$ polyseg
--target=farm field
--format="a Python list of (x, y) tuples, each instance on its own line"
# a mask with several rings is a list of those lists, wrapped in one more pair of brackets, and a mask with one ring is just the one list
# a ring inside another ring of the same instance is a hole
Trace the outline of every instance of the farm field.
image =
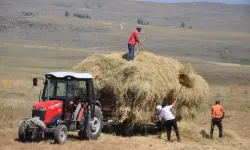
[[(176, 149), (249, 149), (250, 145), (250, 38), (250, 30), (249, 6), (241, 5), (209, 4), (206, 8), (206, 3), (201, 3), (195, 7), (190, 4), (164, 4), (126, 1), (114, 2), (106, 0), (106, 4), (99, 0), (80, 2), (75, 0), (71, 2), (54, 0), (50, 1), (46, 0), (42, 2), (26, 0), (2, 0), (0, 4), (0, 108), (1, 112), (0, 121), (0, 149), (84, 149), (102, 150), (109, 149)], [(41, 83), (37, 88), (32, 86), (32, 77), (44, 77), (44, 73), (55, 71), (69, 71), (74, 66), (95, 53), (127, 52), (127, 42), (129, 34), (137, 26), (136, 19), (141, 16), (146, 17), (140, 14), (151, 12), (148, 18), (150, 25), (144, 26), (140, 37), (147, 39), (142, 45), (143, 51), (148, 51), (163, 56), (173, 58), (184, 64), (190, 63), (196, 73), (204, 77), (207, 81), (211, 88), (208, 100), (202, 105), (195, 119), (189, 119), (178, 122), (182, 141), (179, 143), (175, 141), (175, 134), (172, 132), (173, 142), (168, 142), (164, 132), (161, 136), (155, 135), (124, 137), (118, 136), (112, 133), (103, 132), (97, 141), (81, 141), (74, 132), (70, 133), (68, 141), (63, 145), (54, 144), (52, 138), (38, 143), (22, 143), (17, 140), (18, 136), (17, 132), (20, 119), (30, 116), (32, 105), (39, 101), (39, 93), (42, 87)], [(218, 130), (216, 127), (213, 140), (206, 138), (210, 129), (211, 107), (218, 98), (224, 107), (227, 117), (223, 120), (224, 138), (218, 139)], [(88, 13), (93, 19), (77, 19), (72, 16), (73, 12), (80, 13)], [(170, 24), (179, 25), (179, 21), (184, 21), (188, 24), (192, 24), (193, 29), (174, 27), (170, 27)], [(167, 13), (171, 11), (164, 8), (174, 8), (168, 16), (163, 16), (161, 12)], [(64, 17), (65, 10), (70, 11), (71, 17)], [(21, 12), (32, 12), (35, 16), (27, 16)], [(215, 15), (207, 7), (215, 9)], [(163, 21), (165, 17), (169, 17), (167, 23)], [(198, 25), (201, 20), (201, 16), (205, 19)], [(158, 8), (155, 12), (151, 7)], [(179, 16), (186, 16), (183, 20)], [(131, 8), (130, 12), (125, 10)], [(216, 20), (213, 25), (211, 21)], [(97, 7), (100, 2), (101, 7)]]

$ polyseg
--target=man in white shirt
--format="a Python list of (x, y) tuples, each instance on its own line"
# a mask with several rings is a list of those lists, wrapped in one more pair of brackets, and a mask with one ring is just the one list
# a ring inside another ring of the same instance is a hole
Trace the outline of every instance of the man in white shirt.
[(162, 106), (161, 105), (157, 105), (156, 108), (159, 114), (159, 119), (161, 123), (163, 123), (166, 128), (167, 132), (167, 137), (169, 142), (171, 138), (171, 130), (173, 126), (174, 129), (177, 137), (177, 141), (180, 142), (180, 137), (179, 135), (177, 123), (175, 118), (171, 111), (172, 107), (173, 109), (177, 101), (176, 99), (171, 105), (168, 105), (162, 108)]

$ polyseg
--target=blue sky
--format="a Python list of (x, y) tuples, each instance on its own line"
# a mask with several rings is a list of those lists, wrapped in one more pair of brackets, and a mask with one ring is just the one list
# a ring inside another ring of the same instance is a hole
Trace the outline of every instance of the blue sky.
[(250, 0), (139, 0), (141, 1), (145, 1), (160, 2), (167, 2), (171, 3), (180, 2), (192, 2), (196, 1), (205, 2), (217, 2), (221, 3), (234, 4), (250, 4)]

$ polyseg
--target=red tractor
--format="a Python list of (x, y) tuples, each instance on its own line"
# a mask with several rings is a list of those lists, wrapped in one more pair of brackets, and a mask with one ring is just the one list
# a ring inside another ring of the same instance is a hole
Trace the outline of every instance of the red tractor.
[[(24, 142), (31, 140), (43, 139), (47, 135), (53, 135), (55, 143), (63, 144), (67, 139), (68, 131), (78, 131), (78, 134), (81, 139), (92, 140), (96, 140), (100, 135), (103, 125), (103, 117), (100, 102), (96, 99), (96, 94), (93, 83), (93, 76), (88, 73), (60, 72), (52, 72), (45, 75), (44, 86), (43, 90), (40, 93), (39, 102), (33, 105), (32, 112), (32, 118), (28, 118), (24, 119), (23, 123), (19, 127), (19, 139)], [(33, 78), (33, 85), (37, 87), (38, 78)]]

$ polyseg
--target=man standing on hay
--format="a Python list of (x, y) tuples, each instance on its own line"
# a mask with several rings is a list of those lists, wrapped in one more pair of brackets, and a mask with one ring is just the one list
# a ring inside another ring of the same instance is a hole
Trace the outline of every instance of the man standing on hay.
[(167, 138), (169, 142), (171, 138), (171, 130), (173, 126), (174, 129), (177, 137), (177, 141), (180, 142), (180, 137), (178, 129), (177, 122), (174, 116), (171, 111), (172, 107), (173, 109), (177, 101), (177, 99), (170, 105), (168, 105), (163, 108), (162, 107), (161, 105), (157, 105), (156, 108), (159, 113), (159, 119), (162, 124), (166, 127), (167, 133)]
[[(222, 138), (222, 120), (224, 117), (225, 113), (222, 106), (220, 105), (220, 101), (218, 100), (217, 99), (214, 106), (212, 106), (212, 115), (213, 117), (211, 123), (210, 137), (213, 138), (214, 125), (215, 126), (216, 124), (219, 130), (219, 138)], [(222, 117), (221, 115), (222, 112)]]
[(129, 50), (127, 59), (128, 61), (133, 60), (134, 60), (134, 51), (136, 43), (138, 43), (138, 45), (140, 44), (139, 35), (140, 30), (141, 32), (141, 27), (137, 27), (136, 30), (134, 30), (130, 36), (128, 43), (128, 50)]

